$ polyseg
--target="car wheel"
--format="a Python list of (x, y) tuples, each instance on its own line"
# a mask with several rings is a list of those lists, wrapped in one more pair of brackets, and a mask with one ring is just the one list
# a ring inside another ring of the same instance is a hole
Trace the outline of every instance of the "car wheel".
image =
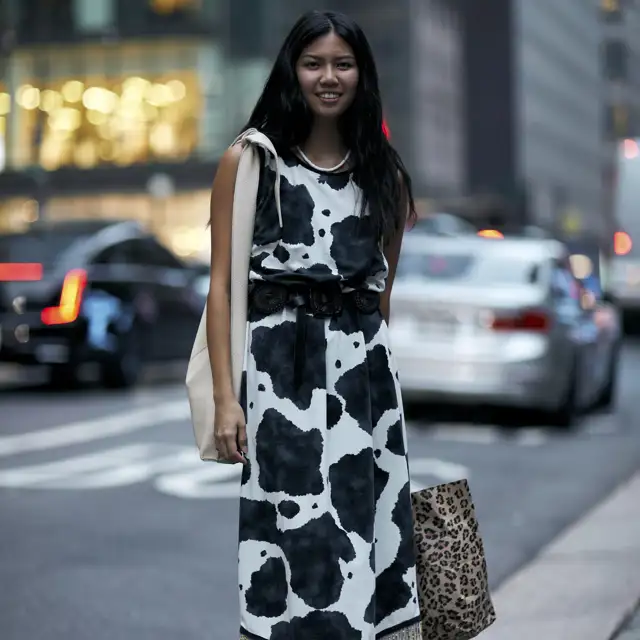
[(129, 388), (135, 386), (140, 377), (143, 363), (141, 339), (142, 334), (135, 328), (120, 336), (118, 346), (113, 356), (101, 364), (101, 380), (104, 387), (112, 389)]
[(578, 418), (579, 411), (578, 404), (578, 368), (576, 362), (572, 369), (568, 386), (563, 399), (559, 407), (548, 414), (548, 420), (550, 425), (562, 428), (569, 428), (575, 425)]
[(618, 364), (619, 354), (619, 346), (616, 346), (612, 351), (608, 369), (607, 381), (594, 404), (594, 409), (606, 410), (609, 411), (613, 410), (615, 406), (617, 385)]

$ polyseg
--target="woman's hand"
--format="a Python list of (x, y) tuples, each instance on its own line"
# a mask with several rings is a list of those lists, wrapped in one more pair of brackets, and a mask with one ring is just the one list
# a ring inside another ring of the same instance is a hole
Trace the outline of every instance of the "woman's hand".
[(247, 454), (246, 422), (244, 412), (237, 399), (233, 398), (222, 402), (216, 402), (214, 430), (214, 435), (216, 447), (221, 458), (228, 462), (247, 464), (247, 460), (241, 453)]

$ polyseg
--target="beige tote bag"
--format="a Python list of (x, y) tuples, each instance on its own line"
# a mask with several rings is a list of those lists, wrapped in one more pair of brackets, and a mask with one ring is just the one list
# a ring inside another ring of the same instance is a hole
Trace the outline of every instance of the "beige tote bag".
[[(261, 147), (277, 159), (277, 152), (268, 137), (252, 128), (240, 135), (233, 144), (241, 143), (243, 147), (238, 169), (234, 193), (231, 262), (230, 329), (232, 379), (235, 393), (239, 397), (246, 343), (249, 262), (251, 253), (261, 162), (257, 147)], [(221, 461), (214, 441), (214, 420), (215, 414), (213, 380), (207, 344), (207, 309), (205, 305), (194, 342), (186, 375), (186, 385), (194, 434), (201, 460)], [(280, 203), (280, 174), (276, 168), (275, 196), (280, 225), (282, 227), (282, 217)]]

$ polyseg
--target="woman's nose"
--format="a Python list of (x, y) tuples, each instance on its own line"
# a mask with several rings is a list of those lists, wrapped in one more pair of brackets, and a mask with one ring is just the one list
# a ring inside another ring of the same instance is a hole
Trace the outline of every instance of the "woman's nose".
[(322, 84), (336, 84), (337, 78), (335, 72), (332, 65), (327, 65), (323, 70), (323, 74), (321, 80)]

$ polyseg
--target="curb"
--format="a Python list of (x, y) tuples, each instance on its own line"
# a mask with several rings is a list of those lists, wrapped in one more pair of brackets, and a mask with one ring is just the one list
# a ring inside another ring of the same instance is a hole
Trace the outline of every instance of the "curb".
[[(628, 640), (631, 636), (627, 634), (633, 634), (636, 638), (640, 638), (640, 612), (640, 598), (631, 612), (623, 620), (618, 627), (613, 635), (609, 640)], [(637, 633), (633, 630), (638, 628)]]
[(640, 592), (640, 472), (543, 548), (534, 560), (506, 580), (493, 596), (498, 618), (492, 626), (478, 637), (485, 640), (612, 640), (636, 609)]

